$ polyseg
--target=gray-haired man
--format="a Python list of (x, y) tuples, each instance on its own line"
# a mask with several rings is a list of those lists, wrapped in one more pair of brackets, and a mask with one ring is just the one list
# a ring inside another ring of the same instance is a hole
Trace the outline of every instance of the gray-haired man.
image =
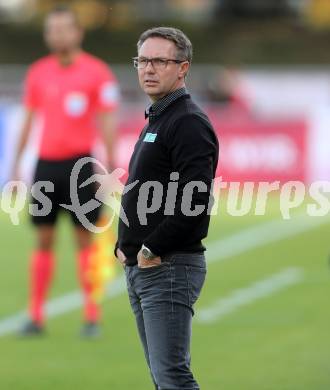
[(206, 237), (209, 223), (210, 193), (218, 159), (218, 142), (208, 118), (191, 99), (185, 88), (185, 79), (192, 60), (192, 46), (188, 38), (179, 30), (172, 28), (160, 27), (145, 31), (138, 40), (138, 57), (133, 58), (141, 87), (152, 101), (145, 114), (149, 119), (136, 144), (130, 163), (127, 185), (139, 181), (122, 196), (122, 206), (129, 220), (129, 226), (120, 220), (115, 254), (125, 266), (129, 297), (146, 357), (156, 389), (168, 390), (200, 389), (190, 369), (190, 346), (193, 306), (199, 295), (205, 279), (206, 269), (202, 239)]

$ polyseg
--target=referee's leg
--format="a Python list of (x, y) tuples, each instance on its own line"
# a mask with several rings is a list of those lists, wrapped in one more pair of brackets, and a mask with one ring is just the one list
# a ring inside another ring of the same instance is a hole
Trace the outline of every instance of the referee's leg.
[[(29, 312), (32, 323), (38, 327), (42, 327), (45, 321), (44, 314), (44, 305), (52, 281), (54, 270), (55, 258), (53, 249), (55, 237), (55, 226), (59, 209), (57, 200), (58, 194), (58, 188), (54, 165), (50, 162), (45, 160), (38, 160), (33, 183), (50, 182), (53, 187), (53, 191), (47, 192), (45, 187), (40, 187), (37, 193), (32, 192), (31, 204), (34, 210), (34, 215), (31, 216), (31, 220), (36, 230), (36, 244), (31, 256), (29, 274), (29, 279), (30, 283), (29, 290)], [(34, 329), (28, 323), (25, 329), (27, 334)], [(47, 196), (48, 200), (45, 207), (40, 200), (44, 200)]]
[[(85, 324), (82, 329), (82, 335), (88, 337), (99, 332), (97, 325), (101, 319), (101, 306), (93, 297), (93, 287), (89, 276), (93, 254), (93, 234), (83, 222), (75, 212), (70, 211), (70, 215), (74, 226), (77, 249), (77, 266), (78, 276), (84, 299), (83, 320)], [(90, 156), (82, 156), (68, 161), (66, 179), (63, 185), (63, 204), (70, 204), (71, 200), (71, 193), (72, 189), (77, 191), (76, 195), (79, 200), (79, 204), (82, 206), (95, 198), (97, 187), (95, 183), (90, 183), (89, 185), (81, 187), (81, 184), (90, 178), (94, 173), (93, 167), (90, 161), (84, 164), (81, 168), (77, 179), (77, 183), (71, 183), (71, 175), (76, 163), (82, 158), (87, 158)], [(89, 212), (84, 216), (89, 223), (95, 226), (101, 214), (101, 205)]]

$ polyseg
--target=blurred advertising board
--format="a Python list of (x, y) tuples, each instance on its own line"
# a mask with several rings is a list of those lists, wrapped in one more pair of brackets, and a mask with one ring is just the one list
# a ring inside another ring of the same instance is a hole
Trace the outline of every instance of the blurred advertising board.
[[(23, 117), (22, 116), (23, 112), (22, 107), (18, 104), (5, 104), (0, 106), (0, 162), (1, 166), (0, 173), (0, 186), (2, 186), (11, 179), (11, 174), (18, 138)], [(20, 164), (20, 170), (21, 176), (26, 182), (30, 182), (36, 159), (36, 151), (38, 147), (36, 128), (33, 132), (24, 154), (23, 154), (21, 163)]]
[[(278, 180), (282, 182), (293, 180), (306, 181), (308, 161), (307, 136), (307, 123), (303, 120), (267, 120), (259, 121), (246, 116), (240, 117), (238, 121), (236, 116), (228, 118), (217, 115), (215, 111), (206, 108), (220, 141), (220, 157), (217, 174), (227, 181), (274, 181)], [(135, 114), (127, 116), (122, 123), (116, 157), (119, 164), (127, 170), (130, 156), (133, 151), (134, 145), (145, 123), (140, 112)]]
[(308, 170), (308, 157), (307, 138), (308, 132), (307, 123), (303, 119), (269, 120), (261, 120), (247, 117), (238, 121), (214, 116), (210, 113), (211, 120), (217, 132), (220, 142), (220, 158), (217, 174), (222, 176), (225, 181), (267, 181), (271, 182), (277, 180), (284, 182), (291, 180), (297, 180), (306, 182)]
[[(294, 119), (286, 118), (282, 119), (262, 118), (250, 115), (220, 115), (214, 108), (205, 106), (220, 140), (220, 159), (218, 167), (217, 176), (221, 176), (226, 181), (282, 181), (296, 180), (307, 182), (314, 180), (329, 180), (330, 171), (329, 166), (329, 144), (325, 141), (330, 138), (324, 135), (329, 129), (329, 115), (325, 114), (325, 119), (320, 122), (320, 114)], [(1, 165), (0, 186), (10, 179), (10, 173), (22, 118), (22, 110), (19, 105), (0, 109), (0, 161)], [(143, 110), (139, 105), (139, 109), (124, 108), (121, 115), (121, 119), (117, 142), (115, 159), (118, 166), (128, 170), (128, 164), (136, 142), (145, 123)], [(36, 130), (30, 141), (21, 163), (21, 175), (28, 183), (31, 179), (38, 145), (38, 131)]]

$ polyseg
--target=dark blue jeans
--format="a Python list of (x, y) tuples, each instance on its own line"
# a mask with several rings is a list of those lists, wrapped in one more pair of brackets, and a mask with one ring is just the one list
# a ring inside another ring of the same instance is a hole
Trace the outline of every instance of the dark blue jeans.
[(200, 253), (181, 254), (173, 254), (162, 259), (162, 265), (143, 269), (136, 266), (125, 268), (128, 292), (131, 305), (136, 318), (136, 322), (146, 358), (156, 390), (185, 390), (200, 389), (190, 369), (190, 346), (192, 317), (194, 313), (193, 306), (199, 295), (205, 280), (206, 268), (204, 254)]

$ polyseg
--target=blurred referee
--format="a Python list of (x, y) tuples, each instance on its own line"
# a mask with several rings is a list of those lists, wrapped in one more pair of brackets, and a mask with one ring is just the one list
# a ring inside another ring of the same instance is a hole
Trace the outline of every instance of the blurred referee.
[[(46, 16), (44, 27), (44, 37), (51, 54), (37, 61), (29, 68), (25, 83), (24, 103), (26, 112), (15, 160), (14, 179), (18, 179), (18, 164), (27, 142), (36, 115), (42, 119), (42, 127), (38, 158), (34, 181), (50, 181), (54, 186), (54, 192), (44, 193), (52, 202), (51, 212), (44, 216), (32, 217), (32, 221), (36, 228), (37, 242), (31, 258), (30, 269), (30, 288), (29, 309), (30, 319), (21, 329), (21, 335), (38, 335), (43, 333), (45, 319), (44, 304), (52, 279), (54, 267), (54, 249), (55, 227), (61, 204), (71, 204), (70, 195), (70, 176), (73, 166), (80, 158), (90, 156), (99, 130), (106, 146), (109, 165), (112, 165), (112, 153), (115, 125), (114, 113), (118, 105), (118, 87), (116, 79), (106, 64), (81, 49), (83, 33), (75, 14), (71, 9), (62, 6), (54, 9)], [(87, 275), (91, 253), (91, 233), (82, 226), (74, 213), (70, 212), (74, 228), (77, 247), (78, 273), (84, 297), (84, 318), (81, 334), (86, 337), (96, 337), (99, 333), (100, 307), (91, 299), (91, 287)], [(94, 183), (77, 191), (81, 205), (93, 198), (97, 189)], [(78, 186), (93, 174), (93, 166), (86, 164), (80, 172)], [(87, 214), (88, 220), (95, 224), (101, 210), (97, 208)], [(37, 199), (33, 199), (32, 203), (41, 207)]]
[(122, 196), (122, 205), (128, 218), (129, 226), (120, 219), (116, 255), (125, 268), (129, 297), (146, 357), (156, 389), (171, 390), (200, 389), (190, 369), (190, 346), (192, 317), (194, 313), (194, 305), (200, 294), (206, 276), (206, 266), (202, 239), (207, 236), (210, 217), (208, 211), (212, 181), (216, 171), (218, 156), (218, 141), (212, 126), (206, 115), (194, 102), (185, 87), (185, 81), (192, 59), (192, 45), (184, 33), (176, 28), (160, 27), (144, 31), (138, 42), (138, 57), (134, 58), (141, 87), (152, 101), (145, 113), (148, 121), (141, 133), (130, 161), (127, 185), (139, 182)]

